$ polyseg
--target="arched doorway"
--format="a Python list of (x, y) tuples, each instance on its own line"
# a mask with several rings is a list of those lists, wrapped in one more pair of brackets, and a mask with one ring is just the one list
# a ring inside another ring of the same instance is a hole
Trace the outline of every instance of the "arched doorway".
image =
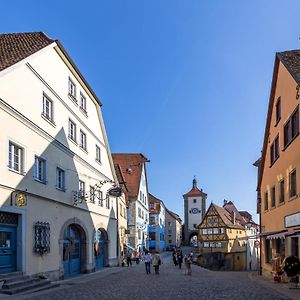
[(71, 224), (67, 226), (64, 232), (63, 249), (63, 259), (64, 277), (68, 277), (77, 275), (81, 273), (82, 269), (83, 262), (85, 257), (84, 240), (85, 242), (85, 234), (83, 230), (79, 225), (75, 224)]
[(95, 233), (94, 250), (95, 269), (98, 270), (106, 266), (107, 266), (108, 251), (107, 250), (107, 241), (108, 241), (107, 237), (107, 233), (104, 229), (100, 228), (98, 228)]
[(197, 247), (198, 245), (198, 234), (199, 233), (195, 232), (191, 234), (190, 233), (189, 244), (190, 246)]

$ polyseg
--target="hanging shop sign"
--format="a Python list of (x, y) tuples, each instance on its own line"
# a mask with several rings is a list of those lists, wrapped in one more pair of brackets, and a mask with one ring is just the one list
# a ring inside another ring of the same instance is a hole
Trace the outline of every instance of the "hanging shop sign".
[(25, 193), (17, 192), (15, 195), (15, 206), (20, 207), (27, 206), (27, 197)]
[(114, 187), (110, 189), (109, 188), (108, 194), (111, 196), (116, 197), (120, 197), (122, 194), (122, 189), (119, 187)]

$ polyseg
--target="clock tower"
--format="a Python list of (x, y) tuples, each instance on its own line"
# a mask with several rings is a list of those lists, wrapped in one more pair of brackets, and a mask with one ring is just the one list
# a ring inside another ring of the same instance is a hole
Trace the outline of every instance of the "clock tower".
[(206, 211), (206, 204), (207, 194), (201, 189), (199, 190), (197, 186), (197, 181), (194, 176), (192, 189), (187, 193), (183, 195), (184, 201), (184, 244), (189, 245), (192, 240), (197, 242), (198, 232), (197, 226), (201, 223)]

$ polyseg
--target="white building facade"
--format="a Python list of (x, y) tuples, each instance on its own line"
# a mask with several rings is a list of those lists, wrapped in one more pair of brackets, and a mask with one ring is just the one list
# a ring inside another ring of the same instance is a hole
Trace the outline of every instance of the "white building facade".
[(115, 175), (100, 108), (101, 103), (81, 74), (60, 43), (51, 39), (42, 33), (26, 33), (22, 34), (0, 35), (0, 47), (6, 49), (7, 45), (15, 48), (15, 53), (9, 53), (8, 63), (0, 65), (0, 119), (7, 129), (0, 132), (0, 145), (2, 152), (0, 159), (0, 232), (5, 241), (0, 248), (11, 254), (9, 259), (0, 257), (7, 264), (7, 268), (1, 268), (0, 272), (21, 271), (26, 274), (47, 273), (51, 279), (63, 278), (96, 270), (104, 266), (117, 264), (117, 225), (116, 198), (109, 196), (108, 191), (117, 181)]

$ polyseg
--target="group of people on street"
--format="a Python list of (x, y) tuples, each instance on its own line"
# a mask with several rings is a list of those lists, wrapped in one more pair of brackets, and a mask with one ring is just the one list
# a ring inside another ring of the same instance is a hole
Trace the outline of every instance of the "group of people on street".
[[(145, 266), (146, 274), (151, 274), (151, 263), (154, 269), (156, 275), (160, 274), (159, 273), (159, 269), (162, 262), (161, 258), (158, 251), (155, 251), (157, 252), (151, 254), (148, 250), (145, 250), (144, 254), (135, 255), (135, 259), (137, 264), (138, 264), (141, 258), (145, 263)], [(187, 255), (183, 255), (182, 249), (178, 248), (180, 249), (174, 249), (172, 256), (174, 265), (179, 267), (179, 269), (182, 269), (182, 264), (184, 264), (185, 270), (184, 274), (185, 273), (187, 275), (191, 275), (192, 274), (191, 270), (191, 266), (193, 259), (193, 252), (191, 252)], [(127, 266), (127, 267), (132, 266), (132, 257), (133, 253), (129, 251), (123, 256), (122, 266), (128, 265)]]
[(187, 275), (191, 275), (191, 266), (193, 259), (193, 253), (191, 250), (190, 254), (184, 256), (181, 249), (174, 249), (173, 254), (172, 252), (173, 262), (176, 268), (178, 264), (179, 269), (183, 268), (182, 267), (182, 263), (184, 262), (185, 270), (185, 274)]

